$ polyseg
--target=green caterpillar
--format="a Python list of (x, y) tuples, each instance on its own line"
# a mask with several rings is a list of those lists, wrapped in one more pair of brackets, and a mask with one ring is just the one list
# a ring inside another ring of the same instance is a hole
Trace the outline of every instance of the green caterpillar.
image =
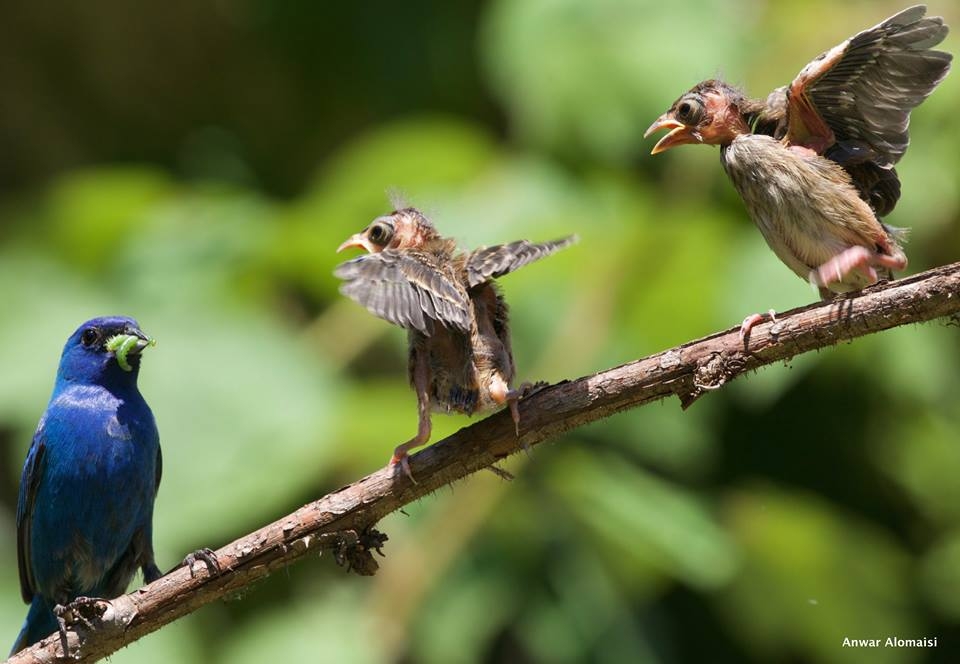
[[(132, 368), (127, 360), (127, 356), (130, 351), (137, 346), (138, 342), (143, 341), (135, 335), (119, 334), (108, 339), (104, 347), (109, 351), (113, 351), (120, 367), (125, 371), (131, 372)], [(153, 347), (157, 344), (156, 340), (151, 338), (146, 344)]]

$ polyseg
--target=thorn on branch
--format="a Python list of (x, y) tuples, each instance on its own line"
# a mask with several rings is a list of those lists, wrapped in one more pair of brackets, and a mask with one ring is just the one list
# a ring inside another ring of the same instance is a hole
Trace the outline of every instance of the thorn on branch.
[[(496, 475), (500, 478), (506, 481), (512, 481), (514, 478), (513, 474), (495, 465), (491, 465), (486, 469), (488, 470)], [(528, 446), (524, 446), (524, 449), (528, 455), (530, 454)]]

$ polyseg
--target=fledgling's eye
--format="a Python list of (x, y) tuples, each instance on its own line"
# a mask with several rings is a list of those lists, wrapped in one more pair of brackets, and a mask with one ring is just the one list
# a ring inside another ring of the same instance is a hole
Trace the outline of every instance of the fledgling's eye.
[(96, 344), (100, 336), (98, 331), (94, 328), (86, 328), (81, 335), (81, 342), (84, 346), (89, 348)]
[(677, 106), (676, 116), (679, 121), (689, 125), (696, 125), (701, 121), (703, 113), (703, 107), (701, 103), (694, 99), (685, 99)]
[(379, 246), (386, 246), (390, 241), (393, 234), (393, 229), (386, 224), (378, 223), (371, 227), (369, 234), (370, 241)]

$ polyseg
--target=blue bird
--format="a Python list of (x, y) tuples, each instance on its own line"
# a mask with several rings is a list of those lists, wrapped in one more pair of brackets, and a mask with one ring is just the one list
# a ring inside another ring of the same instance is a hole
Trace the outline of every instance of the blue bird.
[(155, 562), (152, 541), (152, 515), (162, 467), (158, 433), (152, 412), (137, 388), (141, 351), (152, 343), (131, 317), (106, 317), (87, 321), (75, 331), (64, 346), (51, 399), (35, 433), (22, 472), (17, 512), (18, 563), (22, 597), (31, 607), (10, 654), (35, 643), (57, 630), (66, 635), (54, 609), (82, 597), (115, 598), (124, 592), (139, 567), (147, 583), (162, 576)]

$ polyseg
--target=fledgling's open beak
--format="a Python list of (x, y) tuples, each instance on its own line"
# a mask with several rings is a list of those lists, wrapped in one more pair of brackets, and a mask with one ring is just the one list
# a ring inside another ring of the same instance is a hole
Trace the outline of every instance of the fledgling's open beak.
[(364, 249), (369, 253), (374, 253), (374, 247), (367, 238), (365, 234), (361, 232), (353, 235), (345, 241), (337, 248), (336, 253), (339, 253), (348, 248), (355, 247)]
[(662, 129), (670, 129), (669, 133), (660, 139), (651, 151), (652, 156), (678, 145), (702, 142), (695, 128), (677, 121), (669, 111), (660, 116), (644, 133), (644, 139)]

